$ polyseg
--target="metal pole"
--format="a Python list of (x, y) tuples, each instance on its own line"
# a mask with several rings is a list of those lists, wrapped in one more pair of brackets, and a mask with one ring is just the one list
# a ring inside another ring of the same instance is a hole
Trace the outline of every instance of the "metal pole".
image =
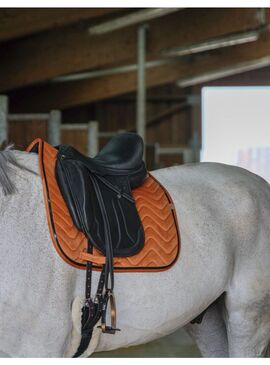
[(145, 64), (146, 42), (146, 25), (142, 25), (138, 28), (137, 43), (137, 60), (138, 64), (137, 79), (137, 108), (136, 129), (138, 134), (143, 138), (144, 142), (146, 142), (145, 135), (145, 110), (146, 98), (145, 75)]
[(99, 131), (98, 133), (99, 126), (97, 121), (90, 121), (88, 124), (88, 153), (89, 157), (94, 157), (98, 154), (99, 148)]
[(3, 95), (0, 95), (0, 145), (4, 144), (2, 143), (4, 142), (8, 142), (8, 123), (7, 119), (8, 115), (8, 97)]
[[(199, 93), (199, 87), (193, 87), (193, 90), (194, 94), (190, 96), (187, 97), (187, 100), (191, 107), (191, 118), (192, 132), (192, 136), (191, 140), (189, 144), (193, 151), (193, 161), (190, 162), (199, 162), (200, 160), (200, 147), (199, 130), (199, 126), (201, 123), (201, 96)], [(197, 92), (198, 94), (195, 93)]]
[(57, 110), (52, 110), (49, 115), (48, 124), (48, 142), (53, 145), (56, 146), (60, 144), (61, 142), (61, 111)]
[(74, 130), (78, 131), (76, 130), (83, 131), (88, 131), (88, 123), (75, 123), (75, 124), (70, 123), (68, 124), (62, 124), (61, 126), (61, 130), (67, 130), (71, 131)]

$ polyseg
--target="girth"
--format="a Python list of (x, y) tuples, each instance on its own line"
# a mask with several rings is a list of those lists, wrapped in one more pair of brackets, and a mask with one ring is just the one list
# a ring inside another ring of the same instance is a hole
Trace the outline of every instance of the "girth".
[[(144, 170), (137, 164), (135, 169), (130, 168), (134, 165), (134, 160), (130, 164), (130, 156), (121, 167), (128, 168), (128, 174), (120, 179), (111, 174), (110, 178), (87, 171), (93, 168), (91, 160), (80, 158), (74, 163), (72, 155), (74, 150), (66, 146), (56, 149), (38, 138), (28, 147), (28, 151), (37, 152), (39, 156), (39, 161), (49, 228), (53, 242), (57, 251), (64, 260), (70, 264), (79, 268), (86, 268), (86, 281), (85, 304), (82, 310), (82, 337), (80, 347), (75, 355), (80, 356), (88, 346), (95, 324), (101, 319), (102, 332), (115, 333), (116, 329), (115, 303), (113, 293), (113, 271), (125, 272), (130, 271), (158, 271), (165, 270), (172, 266), (178, 255), (180, 247), (180, 240), (174, 208), (168, 192), (149, 174), (141, 186), (131, 189), (131, 185), (139, 183)], [(106, 227), (98, 230), (93, 222), (104, 219), (100, 206), (99, 194), (101, 194), (108, 220), (113, 223), (108, 229), (112, 234), (107, 242)], [(95, 296), (91, 298), (91, 278), (93, 269), (102, 271)], [(111, 306), (111, 326), (106, 326), (106, 312), (109, 305)], [(101, 162), (103, 172), (107, 168), (105, 156)], [(125, 228), (123, 234), (117, 225), (121, 225)], [(70, 176), (72, 181), (67, 192), (65, 186), (70, 183)], [(112, 172), (116, 167), (111, 163)], [(129, 214), (132, 207), (136, 210)], [(67, 171), (64, 171), (68, 164)]]

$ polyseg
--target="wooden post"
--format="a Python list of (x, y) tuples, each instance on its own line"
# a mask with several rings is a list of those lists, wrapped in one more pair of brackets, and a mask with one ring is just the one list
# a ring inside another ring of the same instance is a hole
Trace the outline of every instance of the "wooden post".
[(5, 141), (7, 144), (8, 140), (8, 120), (7, 122), (8, 116), (8, 97), (4, 95), (0, 95), (0, 145), (2, 145)]
[(190, 143), (190, 147), (192, 148), (193, 152), (193, 161), (191, 162), (198, 162), (200, 161), (201, 139), (201, 88), (200, 86), (196, 86), (192, 88), (193, 97), (189, 97), (188, 100), (191, 106), (191, 115), (192, 133), (192, 137)]
[(61, 111), (57, 110), (52, 110), (49, 115), (48, 124), (48, 142), (53, 145), (56, 146), (60, 144), (61, 142)]
[(98, 154), (99, 148), (99, 126), (97, 121), (90, 121), (88, 124), (88, 140), (87, 138), (88, 144), (88, 153), (89, 157), (94, 157)]
[(137, 61), (138, 65), (137, 78), (137, 106), (136, 125), (136, 129), (137, 133), (141, 136), (146, 144), (145, 122), (146, 106), (146, 93), (145, 72), (145, 68), (146, 46), (146, 25), (140, 25), (138, 29), (137, 42)]

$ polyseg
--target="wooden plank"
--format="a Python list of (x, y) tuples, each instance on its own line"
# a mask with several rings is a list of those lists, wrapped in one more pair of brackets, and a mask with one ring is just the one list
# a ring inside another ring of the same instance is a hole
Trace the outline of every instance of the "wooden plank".
[(162, 147), (163, 146), (167, 145), (171, 147), (172, 143), (179, 147), (179, 145), (188, 146), (188, 143), (191, 137), (190, 128), (190, 108), (180, 110), (174, 117), (171, 116), (157, 124), (148, 126), (147, 131), (147, 139), (148, 143), (154, 143), (158, 141)]
[[(136, 90), (136, 72), (132, 72), (124, 74), (108, 76), (101, 78), (65, 83), (54, 85), (50, 84), (39, 88), (33, 88), (28, 91), (24, 90), (11, 96), (11, 107), (16, 111), (27, 111), (29, 110), (38, 112), (45, 111), (56, 108), (62, 109), (110, 98)], [(270, 55), (270, 34), (266, 31), (257, 42), (235, 46), (212, 53), (202, 58), (193, 59), (192, 65), (185, 60), (175, 64), (157, 67), (148, 70), (146, 76), (146, 82), (148, 87), (167, 84), (179, 80), (194, 76), (206, 72), (217, 71), (226, 67), (232, 67)]]
[(265, 8), (264, 11), (264, 19), (266, 23), (269, 23), (270, 21), (270, 8)]
[(168, 108), (159, 113), (155, 115), (151, 118), (147, 120), (147, 126), (153, 126), (158, 124), (165, 119), (169, 118), (178, 113), (184, 109), (189, 108), (189, 104), (187, 102), (183, 102), (178, 105)]
[(173, 155), (161, 155), (159, 159), (160, 161), (159, 168), (164, 168), (173, 166), (177, 166), (183, 164), (184, 162), (183, 158), (183, 154), (177, 154)]
[[(13, 42), (6, 47), (0, 48), (0, 90), (5, 91), (51, 79), (57, 76), (93, 68), (97, 68), (136, 62), (136, 27), (132, 27), (101, 36), (89, 36), (86, 28), (70, 26), (65, 29), (51, 31)], [(149, 27), (147, 45), (147, 56), (148, 60), (160, 58), (160, 52), (166, 48), (182, 46), (229, 33), (255, 28), (258, 24), (256, 9), (240, 8), (212, 9), (197, 9), (193, 8), (180, 11), (176, 13), (151, 21)]]
[(147, 49), (149, 53), (160, 54), (161, 51), (171, 48), (183, 46), (201, 42), (213, 38), (225, 35), (229, 33), (233, 33), (247, 30), (257, 28), (258, 24), (257, 10), (250, 8), (197, 8), (193, 9), (188, 9), (171, 15), (167, 17), (163, 17), (156, 21), (150, 26), (150, 30), (148, 36), (148, 40)]
[(87, 19), (92, 19), (106, 15), (120, 12), (123, 9), (115, 8), (112, 9), (108, 8), (64, 8), (60, 9), (38, 8), (34, 9), (2, 8), (0, 11), (0, 41), (4, 41), (20, 37), (34, 33), (66, 25)]
[(88, 155), (87, 146), (87, 131), (79, 130), (63, 130), (61, 133), (61, 143), (65, 144), (69, 144), (80, 151), (82, 153)]
[(20, 122), (14, 121), (9, 121), (9, 143), (14, 144), (15, 148), (21, 150), (25, 150), (26, 148), (35, 138), (40, 137), (46, 140), (48, 136), (47, 133), (47, 121), (33, 120)]

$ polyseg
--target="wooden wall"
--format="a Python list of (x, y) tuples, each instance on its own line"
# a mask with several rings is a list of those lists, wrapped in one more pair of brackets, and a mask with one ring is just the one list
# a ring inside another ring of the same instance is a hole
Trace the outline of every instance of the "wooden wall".
[[(117, 98), (107, 100), (78, 108), (68, 109), (63, 112), (63, 123), (85, 123), (91, 120), (98, 120), (101, 131), (115, 131), (122, 129), (135, 131), (136, 109), (136, 97), (135, 93), (130, 93)], [(202, 86), (235, 86), (240, 85), (247, 86), (260, 85), (269, 83), (270, 73), (270, 68), (268, 67), (260, 70), (256, 70), (214, 81), (188, 89), (181, 89), (173, 85), (168, 85), (147, 90), (147, 120), (148, 122), (165, 112), (180, 105), (183, 101), (184, 92), (188, 95), (200, 95)], [(198, 132), (199, 144), (201, 140), (201, 111), (200, 105), (184, 107), (180, 110), (165, 117), (160, 119), (147, 128), (147, 143), (151, 145), (157, 143), (161, 146), (165, 146), (182, 147), (189, 146), (194, 129)], [(10, 122), (9, 127), (10, 142), (15, 143), (16, 147), (23, 150), (33, 139), (39, 136), (47, 140), (47, 131), (46, 122), (33, 120), (28, 122)], [(86, 148), (87, 136), (85, 131), (63, 131), (62, 143), (72, 144), (83, 153), (87, 153)], [(161, 163), (161, 167), (175, 164), (182, 163), (182, 156), (177, 155), (173, 156), (162, 156), (160, 159)], [(100, 148), (108, 141), (108, 138), (104, 138), (100, 140)]]
[(88, 154), (87, 145), (87, 131), (83, 130), (63, 130), (61, 133), (61, 143), (71, 145), (82, 153), (87, 155)]
[[(191, 107), (187, 105), (181, 106), (183, 103), (183, 94), (179, 88), (172, 86), (165, 86), (165, 87), (148, 90), (147, 113), (147, 121), (148, 124), (146, 136), (148, 148), (148, 160), (149, 168), (154, 168), (153, 157), (153, 145), (158, 144), (162, 147), (188, 147), (192, 136)], [(136, 119), (136, 95), (132, 93), (116, 99), (112, 99), (89, 105), (82, 108), (72, 109), (64, 111), (62, 117), (62, 123), (86, 123), (91, 120), (98, 120), (100, 131), (114, 131), (116, 132), (120, 130), (135, 131)], [(14, 122), (10, 122), (10, 132), (9, 130), (10, 141), (15, 142), (16, 148), (23, 149), (36, 137), (41, 137), (47, 140), (47, 125), (46, 121)], [(71, 144), (81, 152), (87, 155), (87, 132), (83, 130), (64, 130), (62, 133), (62, 139), (61, 143)], [(160, 167), (168, 166), (181, 163), (183, 160), (181, 155), (178, 154), (173, 156), (160, 156)], [(99, 143), (100, 149), (108, 142), (109, 138), (100, 138)]]
[(39, 137), (43, 138), (47, 141), (47, 122), (43, 120), (42, 121), (38, 120), (31, 120), (27, 121), (9, 121), (9, 143), (14, 144), (16, 149), (23, 150), (36, 138)]
[[(161, 116), (171, 110), (177, 109), (183, 102), (183, 91), (179, 88), (171, 85), (151, 89), (147, 91), (147, 121), (151, 123), (147, 128), (146, 138), (148, 145), (153, 145), (157, 143), (161, 146), (182, 147), (188, 146), (192, 136), (191, 107), (185, 106), (164, 117)], [(64, 111), (63, 118), (63, 123), (85, 123), (91, 120), (95, 120), (99, 122), (100, 131), (116, 131), (120, 130), (135, 131), (136, 119), (136, 96), (133, 92), (118, 98), (108, 100), (89, 105), (83, 108), (76, 108)], [(182, 156), (177, 155), (175, 156), (160, 156), (161, 167), (182, 163)], [(79, 133), (72, 140), (77, 147), (80, 147)], [(108, 140), (108, 138), (101, 138), (99, 142), (101, 148)], [(159, 119), (154, 122), (155, 118)]]

